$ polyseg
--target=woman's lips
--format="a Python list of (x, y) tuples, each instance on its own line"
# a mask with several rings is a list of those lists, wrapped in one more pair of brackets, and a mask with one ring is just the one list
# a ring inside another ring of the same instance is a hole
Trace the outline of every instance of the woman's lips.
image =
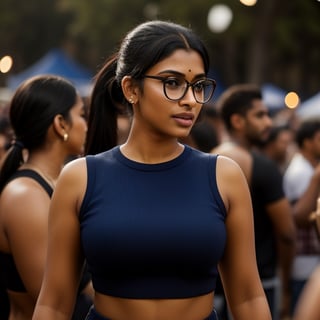
[(180, 113), (182, 114), (177, 114), (173, 116), (173, 117), (178, 124), (185, 127), (189, 127), (192, 126), (194, 118), (194, 115), (190, 113)]

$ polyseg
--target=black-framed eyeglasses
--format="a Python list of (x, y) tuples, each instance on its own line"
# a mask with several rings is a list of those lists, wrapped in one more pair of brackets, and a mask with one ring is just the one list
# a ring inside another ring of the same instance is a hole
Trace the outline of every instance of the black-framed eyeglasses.
[(156, 79), (162, 81), (163, 85), (163, 90), (165, 95), (168, 99), (173, 101), (177, 101), (183, 98), (187, 92), (188, 88), (191, 86), (194, 97), (197, 102), (202, 104), (208, 102), (211, 98), (213, 94), (216, 87), (216, 81), (212, 79), (206, 78), (197, 80), (191, 83), (186, 80), (187, 79), (172, 76), (162, 77), (163, 76), (144, 75), (144, 78)]

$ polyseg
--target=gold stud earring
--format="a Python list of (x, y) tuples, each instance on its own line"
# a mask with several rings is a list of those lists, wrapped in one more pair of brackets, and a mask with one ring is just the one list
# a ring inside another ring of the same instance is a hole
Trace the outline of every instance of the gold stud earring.
[(65, 141), (65, 143), (68, 139), (68, 134), (66, 133), (64, 133), (63, 137), (63, 141)]

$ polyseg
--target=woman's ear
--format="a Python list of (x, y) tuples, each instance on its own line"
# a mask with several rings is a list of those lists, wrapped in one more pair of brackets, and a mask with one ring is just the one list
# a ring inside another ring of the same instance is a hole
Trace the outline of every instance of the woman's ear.
[(124, 96), (129, 103), (133, 105), (137, 103), (138, 101), (138, 87), (134, 80), (133, 80), (131, 76), (126, 76), (122, 78), (121, 85)]
[(65, 140), (65, 137), (67, 134), (69, 126), (67, 122), (64, 117), (60, 114), (59, 114), (55, 116), (53, 122), (53, 128), (57, 135), (63, 140)]

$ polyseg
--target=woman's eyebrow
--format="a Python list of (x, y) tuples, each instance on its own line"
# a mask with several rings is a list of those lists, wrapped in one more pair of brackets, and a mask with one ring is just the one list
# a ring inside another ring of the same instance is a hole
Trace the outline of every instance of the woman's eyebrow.
[(173, 74), (179, 76), (185, 76), (185, 74), (177, 71), (176, 70), (172, 70), (168, 69), (170, 70), (164, 70), (158, 73), (161, 75), (162, 74), (166, 74), (168, 73)]
[[(183, 73), (175, 70), (171, 70), (170, 69), (161, 71), (157, 74), (161, 75), (162, 74), (169, 74), (167, 73), (171, 74), (181, 77), (185, 77), (187, 76)], [(206, 77), (206, 74), (204, 73), (202, 73), (197, 75), (192, 79), (197, 79), (201, 78)]]

